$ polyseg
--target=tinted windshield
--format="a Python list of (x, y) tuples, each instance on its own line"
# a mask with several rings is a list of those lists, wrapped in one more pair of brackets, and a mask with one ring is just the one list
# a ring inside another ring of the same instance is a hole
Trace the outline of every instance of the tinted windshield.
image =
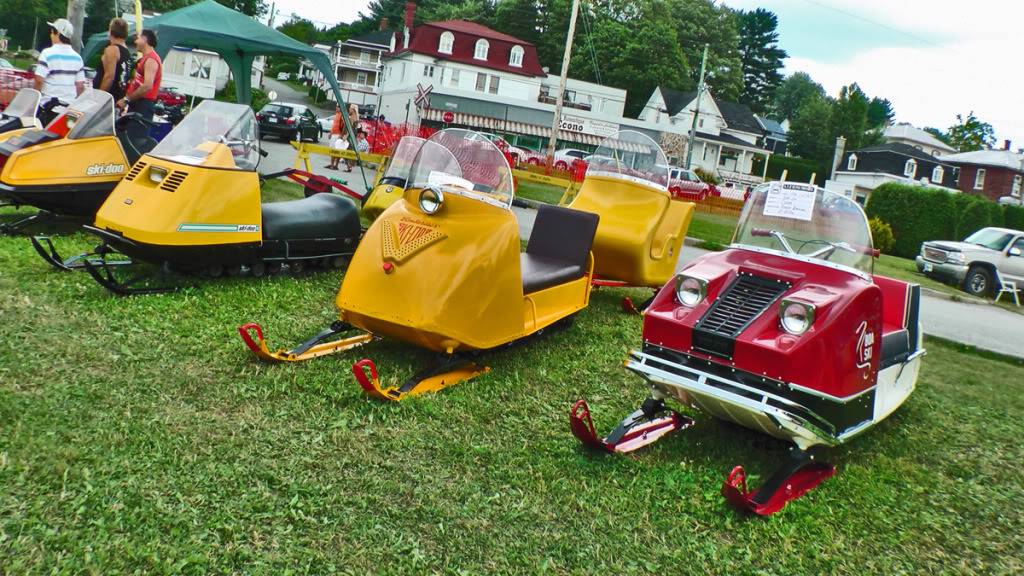
[(985, 228), (978, 231), (968, 237), (964, 242), (969, 244), (973, 244), (986, 247), (994, 250), (1001, 251), (1005, 249), (1009, 241), (1013, 238), (1013, 234), (989, 228)]
[(276, 115), (283, 116), (292, 116), (294, 111), (293, 107), (275, 104), (268, 104), (261, 109), (261, 113), (272, 113)]
[(858, 204), (849, 198), (808, 184), (784, 182), (773, 182), (754, 189), (743, 209), (734, 239), (735, 244), (762, 248), (809, 257), (852, 268), (868, 274), (872, 273), (873, 265), (871, 236), (866, 217)]
[(20, 118), (29, 118), (35, 116), (41, 96), (40, 92), (34, 89), (28, 88), (22, 88), (13, 98), (3, 113), (4, 116)]
[(495, 145), (478, 133), (460, 129), (446, 129), (436, 133), (423, 143), (411, 166), (408, 188), (436, 187), (445, 192), (464, 196), (506, 208), (510, 208), (514, 193), (511, 171), (505, 156)]
[(425, 140), (421, 138), (413, 136), (404, 136), (396, 146), (385, 174), (383, 178), (392, 178), (404, 180), (408, 179), (412, 164), (416, 157)]
[(220, 149), (227, 148), (237, 169), (254, 171), (258, 163), (259, 153), (256, 122), (252, 110), (248, 106), (205, 99), (177, 125), (152, 151), (151, 155), (175, 162), (196, 165), (200, 165)]
[(664, 190), (669, 180), (667, 159), (660, 146), (651, 138), (638, 132), (625, 130), (605, 139), (594, 153), (588, 159), (587, 175), (607, 176), (641, 182)]
[(66, 111), (55, 119), (47, 126), (48, 130), (60, 134), (65, 134), (68, 139), (80, 139), (103, 136), (109, 136), (114, 134), (114, 103), (112, 97), (109, 93), (97, 90), (89, 90), (81, 95), (69, 105)]

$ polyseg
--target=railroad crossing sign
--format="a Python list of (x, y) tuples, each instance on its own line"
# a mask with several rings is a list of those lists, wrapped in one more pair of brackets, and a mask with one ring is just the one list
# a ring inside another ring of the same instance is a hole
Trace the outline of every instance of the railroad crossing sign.
[(425, 109), (430, 107), (430, 95), (433, 89), (432, 85), (425, 87), (420, 84), (417, 84), (417, 94), (414, 100), (417, 108)]

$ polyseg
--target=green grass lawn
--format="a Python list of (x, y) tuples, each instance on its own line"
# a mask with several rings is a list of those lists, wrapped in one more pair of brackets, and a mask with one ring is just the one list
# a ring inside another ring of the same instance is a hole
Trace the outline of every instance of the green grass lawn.
[[(149, 574), (483, 574), (641, 574), (666, 573), (781, 574), (1022, 573), (1023, 487), (1016, 469), (1024, 457), (1024, 366), (931, 340), (916, 393), (887, 422), (831, 455), (839, 474), (771, 519), (747, 518), (732, 512), (717, 493), (730, 467), (742, 462), (758, 483), (783, 454), (784, 445), (696, 413), (697, 426), (629, 457), (598, 456), (579, 447), (568, 431), (567, 409), (581, 395), (590, 400), (598, 428), (606, 432), (647, 395), (644, 386), (620, 367), (625, 354), (640, 342), (641, 318), (621, 314), (618, 301), (626, 293), (642, 298), (644, 292), (600, 289), (569, 329), (487, 357), (492, 373), (433, 395), (388, 405), (365, 397), (351, 375), (350, 362), (367, 355), (377, 361), (385, 384), (395, 384), (428, 361), (428, 355), (401, 343), (377, 342), (350, 353), (294, 365), (262, 365), (245, 350), (234, 328), (247, 321), (260, 320), (274, 346), (296, 343), (336, 319), (333, 301), (341, 273), (199, 282), (195, 288), (171, 295), (113, 298), (84, 274), (54, 272), (35, 255), (24, 237), (0, 237), (0, 568), (0, 574), (144, 573)], [(69, 254), (95, 244), (83, 234), (59, 236), (57, 246)]]
[(734, 231), (736, 227), (737, 219), (733, 217), (718, 215), (695, 211), (686, 236), (702, 239), (707, 243), (714, 243), (725, 247), (731, 242)]
[(516, 193), (517, 197), (529, 199), (550, 204), (557, 205), (565, 190), (564, 188), (547, 184), (525, 181), (520, 181), (517, 186)]

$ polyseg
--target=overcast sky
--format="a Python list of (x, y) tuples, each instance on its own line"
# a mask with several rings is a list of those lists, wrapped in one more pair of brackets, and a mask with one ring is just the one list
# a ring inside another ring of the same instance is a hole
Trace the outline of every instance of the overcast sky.
[[(946, 129), (955, 122), (955, 116), (973, 110), (978, 117), (994, 125), (1000, 147), (1004, 139), (1012, 139), (1014, 149), (1024, 146), (1024, 55), (1021, 26), (1024, 21), (1024, 0), (775, 0), (719, 0), (732, 7), (746, 9), (763, 7), (778, 14), (780, 22), (780, 45), (787, 50), (786, 72), (805, 71), (835, 96), (842, 85), (856, 82), (871, 96), (887, 97), (894, 105), (897, 120)], [(352, 21), (366, 8), (367, 0), (277, 0), (279, 23), (294, 12), (323, 25)]]

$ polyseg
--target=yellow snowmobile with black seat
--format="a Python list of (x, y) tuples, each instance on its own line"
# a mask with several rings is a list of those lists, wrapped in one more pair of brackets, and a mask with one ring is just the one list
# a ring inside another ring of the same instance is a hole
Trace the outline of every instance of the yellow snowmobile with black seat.
[(157, 143), (146, 135), (130, 137), (129, 125), (135, 122), (145, 122), (136, 114), (130, 114), (115, 120), (113, 100), (109, 93), (91, 89), (79, 97), (44, 129), (24, 129), (2, 134), (0, 140), (0, 199), (16, 206), (33, 206), (42, 212), (6, 226), (8, 230), (20, 227), (30, 222), (60, 216), (91, 219), (134, 162)]
[[(600, 214), (600, 222), (594, 242), (596, 284), (603, 286), (629, 286), (659, 289), (673, 276), (694, 208), (694, 204), (673, 199), (667, 187), (669, 177), (668, 162), (660, 146), (650, 137), (636, 131), (624, 130), (604, 140), (594, 154), (587, 158), (587, 172), (582, 187), (568, 207)], [(627, 297), (623, 305), (631, 311), (637, 311)]]
[(384, 174), (367, 197), (360, 213), (370, 221), (374, 220), (392, 204), (402, 198), (412, 164), (425, 139), (415, 136), (403, 136), (396, 145)]
[(211, 277), (246, 272), (256, 277), (285, 264), (294, 271), (310, 264), (341, 268), (353, 252), (362, 232), (354, 201), (338, 194), (319, 193), (300, 200), (261, 204), (261, 183), (266, 178), (288, 177), (310, 188), (328, 186), (361, 199), (359, 195), (332, 180), (293, 170), (265, 176), (256, 173), (260, 152), (256, 120), (250, 107), (244, 105), (207, 100), (195, 108), (166, 138), (137, 162), (96, 214), (95, 224), (84, 228), (104, 242), (96, 254), (76, 257), (99, 284), (118, 294), (162, 292), (174, 287), (140, 287), (146, 276), (117, 277), (127, 267), (110, 265), (109, 258), (114, 254), (124, 254), (136, 262), (149, 263), (164, 272)]
[[(356, 252), (336, 299), (340, 321), (293, 350), (270, 351), (257, 324), (239, 327), (240, 334), (258, 358), (274, 362), (303, 360), (356, 347), (375, 337), (394, 338), (439, 353), (440, 360), (399, 386), (382, 387), (372, 361), (365, 359), (354, 364), (353, 371), (366, 393), (381, 399), (392, 400), (438, 390), (488, 371), (472, 360), (480, 353), (522, 340), (565, 321), (588, 305), (593, 267), (591, 247), (599, 219), (595, 214), (559, 207), (543, 207), (538, 213), (526, 251), (521, 253), (518, 222), (510, 207), (514, 194), (511, 170), (505, 157), (493, 143), (473, 132), (451, 128), (434, 134), (422, 146), (414, 162), (403, 199), (391, 206), (373, 223)], [(354, 337), (330, 341), (332, 337), (357, 329), (361, 332)]]

